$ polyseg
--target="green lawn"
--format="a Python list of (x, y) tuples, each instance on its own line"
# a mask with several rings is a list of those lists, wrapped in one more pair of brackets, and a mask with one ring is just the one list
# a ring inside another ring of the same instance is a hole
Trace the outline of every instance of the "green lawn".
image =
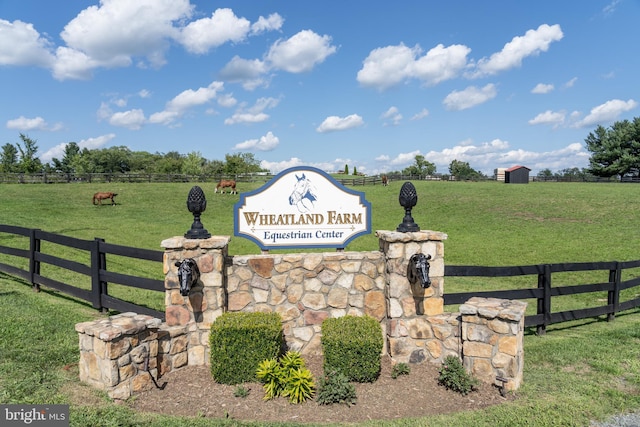
[[(457, 265), (512, 265), (640, 259), (639, 185), (627, 184), (533, 183), (526, 185), (508, 185), (489, 182), (415, 182), (419, 200), (412, 213), (420, 228), (441, 231), (450, 236), (445, 242), (445, 263)], [(477, 412), (415, 420), (401, 420), (384, 425), (405, 426), (526, 426), (530, 425), (585, 426), (594, 419), (625, 410), (640, 409), (640, 309), (618, 314), (614, 322), (593, 319), (550, 326), (545, 336), (525, 336), (525, 362), (524, 383), (515, 402)], [(194, 220), (186, 208), (186, 198), (192, 184), (115, 184), (0, 185), (0, 223), (28, 227), (85, 239), (102, 238), (111, 243), (159, 250), (162, 239), (184, 234)], [(77, 336), (73, 324), (101, 316), (87, 304), (54, 292), (33, 293), (27, 283), (0, 274), (0, 403), (70, 403), (70, 391), (78, 388), (77, 375), (67, 368), (78, 360)], [(87, 389), (86, 393), (101, 403), (96, 406), (73, 405), (71, 412), (73, 426), (171, 426), (286, 425), (240, 423), (229, 420), (188, 420), (137, 414), (109, 402), (101, 393)], [(373, 230), (394, 230), (405, 215), (397, 200), (401, 182), (392, 182), (389, 187), (375, 186), (357, 187), (372, 204)], [(214, 235), (233, 235), (233, 206), (239, 196), (213, 194), (213, 184), (200, 184), (208, 198), (207, 210), (201, 215), (204, 226)], [(445, 292), (523, 285), (519, 280), (496, 283), (445, 279)], [(141, 266), (126, 259), (107, 260), (110, 267), (161, 279), (162, 272), (154, 264)], [(116, 206), (91, 206), (91, 195), (98, 190), (119, 192)], [(230, 254), (259, 253), (259, 248), (249, 240), (233, 237), (230, 246)], [(356, 239), (347, 250), (378, 250), (377, 240), (373, 234)], [(572, 298), (560, 306), (589, 306), (597, 295)], [(24, 247), (24, 240), (0, 234), (0, 245)], [(258, 186), (239, 183), (239, 191), (248, 191)], [(14, 258), (0, 254), (0, 262), (16, 262)], [(586, 277), (579, 284), (605, 281)], [(68, 248), (54, 248), (63, 257)], [(561, 278), (568, 283), (581, 278)], [(70, 251), (68, 257), (80, 256)]]

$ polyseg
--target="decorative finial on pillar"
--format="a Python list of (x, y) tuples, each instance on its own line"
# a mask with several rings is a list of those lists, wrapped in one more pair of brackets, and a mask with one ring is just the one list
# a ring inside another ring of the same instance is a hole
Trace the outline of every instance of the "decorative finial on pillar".
[(410, 182), (405, 182), (401, 188), (399, 196), (399, 203), (405, 210), (405, 215), (402, 223), (398, 226), (396, 231), (403, 232), (413, 232), (420, 231), (419, 225), (415, 223), (411, 215), (411, 211), (417, 202), (417, 193), (414, 185)]
[(193, 186), (190, 191), (187, 200), (187, 207), (194, 217), (194, 221), (189, 231), (183, 236), (190, 239), (205, 239), (211, 237), (211, 235), (203, 226), (200, 220), (200, 214), (206, 210), (206, 199), (203, 190), (198, 186)]

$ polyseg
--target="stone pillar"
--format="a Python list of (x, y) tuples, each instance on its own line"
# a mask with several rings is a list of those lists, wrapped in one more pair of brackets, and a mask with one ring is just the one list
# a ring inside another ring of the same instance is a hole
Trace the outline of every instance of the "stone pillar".
[(74, 329), (78, 332), (80, 349), (79, 372), (80, 380), (106, 392), (111, 398), (124, 400), (139, 391), (148, 389), (153, 386), (153, 379), (158, 376), (157, 362), (158, 348), (158, 329), (161, 325), (160, 319), (134, 313), (123, 313), (104, 319), (76, 324)]
[[(202, 365), (208, 363), (209, 351), (209, 330), (211, 325), (226, 309), (225, 261), (227, 257), (230, 237), (226, 236), (214, 236), (207, 239), (189, 239), (182, 237), (175, 237), (162, 241), (161, 246), (165, 248), (163, 263), (163, 269), (165, 276), (165, 288), (166, 322), (169, 327), (182, 326), (186, 328), (188, 340), (188, 365)], [(200, 282), (193, 287), (187, 297), (180, 294), (176, 263), (190, 257), (195, 260), (200, 272)]]
[(523, 341), (525, 313), (527, 302), (490, 298), (473, 297), (460, 307), (462, 318), (463, 362), (466, 370), (482, 381), (502, 386), (507, 390), (517, 390), (522, 382), (524, 359)]
[[(456, 318), (444, 314), (443, 286), (444, 282), (444, 247), (443, 242), (447, 237), (446, 233), (425, 230), (416, 232), (377, 231), (381, 251), (385, 254), (386, 262), (387, 284), (386, 290), (388, 327), (387, 332), (389, 355), (397, 362), (421, 362), (426, 359), (433, 361), (441, 360), (444, 353), (443, 343), (450, 338), (453, 354), (458, 341), (456, 335), (458, 324)], [(424, 288), (418, 283), (411, 284), (407, 277), (407, 270), (411, 256), (417, 253), (432, 256), (429, 261), (431, 286)], [(432, 326), (431, 318), (435, 322)]]

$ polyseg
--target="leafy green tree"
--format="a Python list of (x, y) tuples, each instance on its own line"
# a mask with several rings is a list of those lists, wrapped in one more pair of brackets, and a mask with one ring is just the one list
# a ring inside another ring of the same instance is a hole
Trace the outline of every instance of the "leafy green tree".
[(345, 164), (344, 173), (344, 175), (348, 175), (349, 173), (349, 169), (347, 164)]
[(225, 167), (224, 174), (231, 176), (239, 174), (253, 173), (265, 171), (260, 166), (260, 162), (255, 157), (253, 153), (238, 153), (233, 155), (227, 154), (225, 156)]
[(636, 117), (632, 122), (627, 120), (615, 122), (609, 129), (599, 125), (585, 140), (587, 150), (592, 153), (590, 160), (590, 172), (597, 176), (607, 177), (631, 175), (640, 176), (640, 118)]
[(402, 172), (404, 175), (408, 175), (427, 176), (435, 174), (436, 170), (436, 165), (426, 160), (423, 155), (416, 155), (414, 159), (414, 164), (404, 169)]
[(124, 173), (130, 171), (130, 163), (131, 150), (125, 146), (115, 146), (104, 149), (96, 150), (95, 149), (94, 158), (97, 173)]
[(454, 159), (449, 166), (449, 171), (451, 175), (455, 176), (457, 180), (469, 180), (478, 179), (483, 177), (482, 173), (471, 168), (468, 162), (464, 162), (460, 161)]
[(537, 175), (540, 178), (545, 179), (549, 179), (553, 177), (554, 176), (552, 171), (550, 169), (546, 168), (541, 170), (540, 170)]
[(53, 165), (52, 169), (57, 172), (70, 173), (74, 171), (71, 165), (74, 158), (80, 154), (80, 148), (76, 142), (70, 142), (65, 145), (63, 158), (60, 160), (56, 158), (52, 158)]
[(36, 156), (38, 149), (36, 141), (21, 133), (20, 134), (20, 139), (22, 140), (22, 144), (18, 143), (17, 145), (19, 153), (18, 171), (25, 173), (33, 173), (41, 171), (43, 168), (40, 159)]
[(182, 169), (182, 165), (184, 158), (181, 154), (176, 151), (171, 151), (161, 156), (156, 167), (156, 171), (160, 173), (175, 174), (180, 173)]
[(182, 173), (190, 175), (201, 175), (204, 171), (204, 167), (206, 160), (202, 157), (201, 152), (193, 151), (188, 153), (183, 162), (182, 167)]
[(2, 146), (2, 151), (0, 154), (0, 172), (9, 173), (17, 171), (18, 157), (18, 149), (12, 144), (8, 143)]
[(354, 166), (353, 170), (353, 174), (354, 176), (358, 175), (356, 166)]

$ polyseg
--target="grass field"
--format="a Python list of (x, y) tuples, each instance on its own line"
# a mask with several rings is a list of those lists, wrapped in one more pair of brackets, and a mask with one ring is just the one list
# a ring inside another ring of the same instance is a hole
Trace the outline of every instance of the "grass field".
[[(627, 184), (533, 183), (526, 185), (507, 185), (490, 182), (415, 182), (419, 201), (412, 214), (419, 227), (449, 234), (445, 244), (445, 263), (456, 265), (512, 265), (640, 259), (639, 185)], [(588, 425), (589, 420), (640, 407), (640, 310), (619, 314), (612, 323), (596, 319), (550, 326), (544, 336), (526, 335), (524, 383), (516, 402), (478, 412), (418, 420), (401, 420), (387, 425), (402, 426), (434, 425), (549, 426)], [(191, 184), (75, 184), (41, 185), (0, 185), (0, 223), (28, 227), (84, 239), (103, 238), (110, 243), (160, 250), (161, 240), (187, 232), (194, 217), (186, 210), (186, 200)], [(101, 316), (87, 304), (50, 292), (33, 293), (25, 283), (0, 274), (0, 403), (68, 403), (73, 401), (70, 390), (78, 390), (77, 371), (63, 369), (78, 360), (77, 337), (73, 324)], [(206, 426), (249, 425), (228, 420), (185, 420), (136, 414), (108, 402), (102, 394), (86, 388), (87, 400), (100, 403), (95, 407), (72, 405), (72, 426)], [(392, 182), (389, 187), (376, 186), (356, 187), (371, 202), (373, 230), (394, 230), (405, 215), (397, 200), (401, 182)], [(200, 184), (209, 200), (201, 221), (212, 234), (233, 235), (233, 206), (239, 196), (213, 194), (213, 184)], [(132, 264), (126, 259), (108, 260), (108, 267), (161, 279), (157, 266)], [(518, 286), (518, 281), (497, 284), (445, 279), (445, 292), (491, 287)], [(92, 206), (91, 195), (98, 190), (119, 192), (116, 206)], [(259, 248), (249, 240), (233, 237), (230, 246), (230, 254), (259, 253)], [(378, 250), (378, 241), (373, 234), (354, 240), (346, 250)], [(597, 294), (560, 303), (570, 307), (592, 305)], [(0, 234), (0, 245), (24, 247), (24, 240)], [(61, 256), (80, 256), (62, 247), (53, 249)], [(240, 183), (239, 191), (248, 191), (258, 186)], [(134, 301), (148, 296), (129, 294)], [(0, 255), (0, 262), (6, 262), (8, 256)], [(601, 281), (592, 279), (580, 283)], [(125, 294), (132, 290), (120, 289)]]

